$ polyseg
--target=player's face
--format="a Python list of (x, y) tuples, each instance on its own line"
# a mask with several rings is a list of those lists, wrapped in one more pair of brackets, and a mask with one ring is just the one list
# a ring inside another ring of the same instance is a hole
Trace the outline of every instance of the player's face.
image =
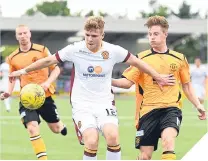
[(195, 59), (195, 64), (198, 68), (201, 64), (201, 60), (199, 59)]
[(166, 45), (167, 31), (164, 31), (161, 26), (160, 26), (156, 25), (158, 26), (153, 26), (149, 28), (148, 33), (149, 42), (152, 48), (156, 48), (160, 47), (164, 45)]
[(100, 49), (102, 42), (102, 40), (104, 36), (103, 30), (102, 32), (100, 29), (92, 29), (88, 31), (85, 30), (85, 41), (88, 49), (94, 52), (98, 51)]
[(29, 27), (23, 26), (22, 27), (18, 27), (16, 30), (16, 38), (19, 42), (20, 45), (28, 45), (26, 44), (30, 43), (31, 33), (29, 29), (27, 28)]

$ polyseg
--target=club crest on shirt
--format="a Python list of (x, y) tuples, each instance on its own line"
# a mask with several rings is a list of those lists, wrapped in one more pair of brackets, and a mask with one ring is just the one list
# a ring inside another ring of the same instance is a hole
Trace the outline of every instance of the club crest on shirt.
[(109, 57), (109, 53), (107, 51), (103, 51), (101, 54), (103, 58), (104, 59), (108, 59)]
[(171, 63), (173, 64), (170, 64), (170, 70), (173, 72), (175, 72), (177, 69), (178, 68), (176, 64), (175, 63)]
[(35, 62), (39, 59), (37, 57), (33, 57), (32, 60), (32, 62)]

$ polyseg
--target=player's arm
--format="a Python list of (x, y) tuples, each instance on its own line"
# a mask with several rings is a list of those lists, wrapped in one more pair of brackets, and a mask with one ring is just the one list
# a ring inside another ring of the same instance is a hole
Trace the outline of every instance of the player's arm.
[(125, 78), (122, 78), (118, 79), (112, 79), (112, 86), (121, 88), (128, 89), (134, 84), (133, 82)]
[(202, 120), (206, 119), (206, 112), (203, 106), (204, 105), (201, 105), (199, 100), (195, 94), (194, 90), (190, 81), (190, 78), (189, 65), (186, 59), (185, 57), (184, 60), (181, 65), (179, 73), (180, 77), (180, 81), (182, 84), (182, 86), (184, 93), (188, 99), (195, 107), (200, 113), (199, 118)]
[(58, 77), (60, 73), (60, 68), (56, 65), (54, 69), (52, 70), (48, 79), (47, 78), (47, 83), (50, 84), (54, 82)]
[(182, 88), (184, 92), (184, 93), (190, 102), (197, 108), (199, 105), (200, 107), (200, 102), (196, 95), (191, 83), (192, 82), (188, 82), (183, 84), (182, 83)]
[[(11, 96), (14, 89), (15, 84), (16, 80), (17, 79), (9, 79), (8, 84), (8, 91), (3, 92), (0, 96), (0, 99), (3, 100)], [(10, 73), (11, 72), (15, 71), (15, 68), (10, 64), (12, 63), (8, 62), (10, 70), (9, 68)]]
[(175, 83), (175, 77), (174, 79), (173, 75), (162, 75), (156, 72), (156, 70), (154, 69), (146, 63), (140, 59), (135, 56), (131, 54), (130, 55), (130, 56), (126, 62), (128, 64), (134, 66), (140, 70), (141, 71), (148, 74), (149, 75), (151, 75), (157, 82), (160, 86), (167, 85), (174, 85)]
[(16, 81), (16, 79), (14, 80), (12, 80), (8, 82), (8, 89), (7, 93), (10, 95), (12, 95), (12, 93), (14, 89)]
[(9, 77), (14, 78), (32, 71), (39, 70), (43, 68), (48, 67), (52, 65), (56, 64), (60, 62), (69, 61), (73, 61), (74, 54), (74, 50), (76, 49), (73, 45), (69, 45), (67, 46), (56, 53), (56, 54), (46, 57), (35, 62), (25, 68), (15, 72), (11, 73)]
[(52, 56), (49, 56), (45, 58), (39, 60), (33, 63), (27, 67), (23, 69), (23, 73), (25, 69), (26, 74), (27, 73), (33, 71), (42, 69), (43, 68), (51, 66), (51, 65), (59, 63), (59, 62), (56, 57), (55, 55), (50, 55)]
[(15, 79), (13, 80), (8, 82), (8, 91), (6, 91), (2, 93), (1, 92), (0, 99), (3, 100), (11, 96), (14, 89), (15, 84), (16, 80)]
[[(50, 74), (48, 78), (45, 83), (46, 87), (48, 86), (49, 87), (58, 77), (60, 73), (60, 69), (57, 64), (56, 64), (49, 66)], [(47, 57), (51, 56), (51, 54), (48, 48), (46, 46), (43, 51), (45, 57)]]
[(17, 77), (21, 75), (27, 74), (29, 72), (42, 69), (43, 68), (48, 67), (54, 64), (57, 64), (59, 62), (56, 57), (55, 55), (51, 55), (51, 56), (41, 59), (40, 59), (37, 61), (28, 66), (27, 67), (17, 71), (12, 72), (9, 76), (10, 77)]
[(127, 89), (131, 87), (134, 83), (138, 83), (139, 82), (140, 72), (138, 68), (131, 66), (129, 67), (123, 72), (122, 77), (124, 78), (116, 79), (112, 79), (112, 86), (123, 88)]

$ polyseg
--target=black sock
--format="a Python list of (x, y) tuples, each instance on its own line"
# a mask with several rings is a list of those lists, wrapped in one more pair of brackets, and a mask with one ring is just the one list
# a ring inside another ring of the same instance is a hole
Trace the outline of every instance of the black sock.
[(61, 133), (63, 136), (67, 135), (67, 129), (65, 125), (64, 126), (64, 127), (61, 132)]

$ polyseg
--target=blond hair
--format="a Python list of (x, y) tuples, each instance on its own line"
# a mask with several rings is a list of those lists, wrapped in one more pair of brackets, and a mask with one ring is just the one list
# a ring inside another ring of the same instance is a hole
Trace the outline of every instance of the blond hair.
[(104, 29), (104, 24), (105, 24), (104, 20), (102, 16), (92, 16), (88, 17), (88, 18), (85, 23), (84, 30), (88, 31), (92, 29), (99, 29), (103, 31)]
[(27, 30), (30, 30), (28, 26), (23, 24), (21, 24), (17, 26), (15, 31), (17, 32), (18, 29), (22, 27), (25, 27), (29, 29)]
[(168, 30), (169, 26), (168, 22), (164, 16), (160, 16), (157, 15), (149, 17), (146, 23), (145, 22), (145, 26), (147, 26), (149, 28), (153, 26), (157, 26), (157, 25), (162, 27), (166, 32)]

